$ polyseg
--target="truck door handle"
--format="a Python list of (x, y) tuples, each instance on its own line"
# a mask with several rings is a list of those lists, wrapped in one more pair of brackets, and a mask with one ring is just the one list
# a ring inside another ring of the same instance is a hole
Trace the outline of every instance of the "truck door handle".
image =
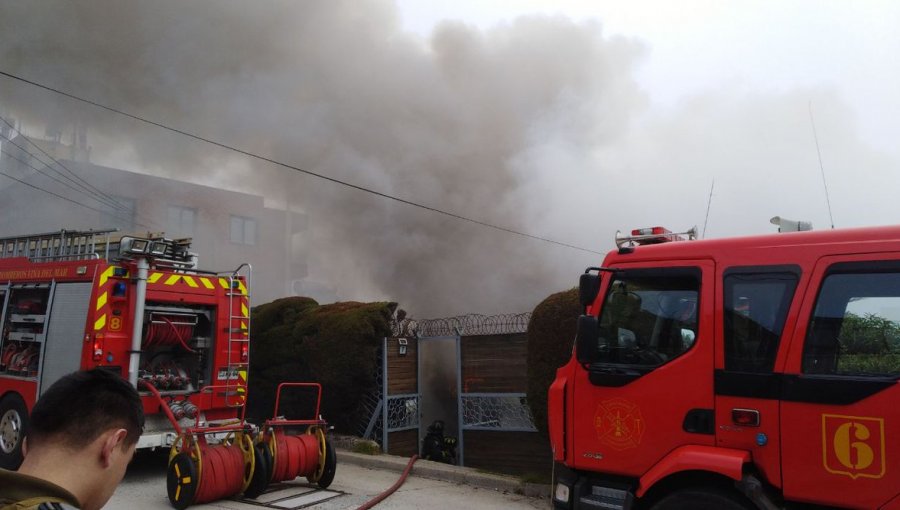
[(735, 425), (752, 427), (756, 427), (760, 426), (760, 415), (759, 411), (754, 409), (734, 408), (731, 412), (732, 420)]

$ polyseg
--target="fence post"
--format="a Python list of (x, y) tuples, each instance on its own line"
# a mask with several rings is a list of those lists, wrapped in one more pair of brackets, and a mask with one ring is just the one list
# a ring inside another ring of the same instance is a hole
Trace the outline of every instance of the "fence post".
[(383, 340), (382, 351), (383, 349), (382, 361), (383, 365), (382, 376), (382, 398), (383, 402), (382, 411), (383, 422), (382, 429), (382, 448), (384, 453), (388, 454), (388, 417), (389, 412), (388, 397), (388, 364), (387, 360), (388, 356), (388, 352), (387, 348), (388, 340), (386, 336)]
[(458, 450), (458, 466), (464, 466), (464, 439), (465, 417), (463, 413), (463, 403), (462, 364), (461, 360), (462, 354), (461, 352), (462, 348), (461, 337), (458, 333), (456, 336), (457, 372), (457, 396), (458, 428), (459, 436), (457, 444)]

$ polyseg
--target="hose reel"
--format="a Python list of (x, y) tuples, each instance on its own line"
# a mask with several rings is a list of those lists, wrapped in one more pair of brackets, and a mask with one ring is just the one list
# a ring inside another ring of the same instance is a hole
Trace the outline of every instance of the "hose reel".
[(244, 491), (249, 485), (255, 469), (255, 456), (253, 440), (250, 434), (242, 430), (229, 431), (220, 444), (210, 444), (207, 439), (207, 434), (197, 430), (188, 430), (178, 437), (170, 450), (169, 469), (167, 475), (167, 489), (169, 500), (176, 509), (181, 510), (193, 504), (206, 503), (234, 496)]
[[(169, 406), (152, 384), (142, 380), (143, 385), (157, 397), (178, 434), (170, 450), (166, 484), (168, 497), (173, 507), (182, 510), (191, 505), (211, 502), (243, 493), (247, 497), (254, 498), (263, 493), (270, 484), (288, 481), (303, 477), (322, 488), (328, 487), (333, 481), (336, 470), (336, 454), (326, 436), (327, 423), (319, 417), (321, 385), (314, 383), (284, 383), (278, 386), (274, 417), (266, 421), (259, 434), (254, 435), (250, 427), (244, 420), (242, 408), (240, 419), (233, 423), (219, 426), (200, 426), (200, 416), (196, 417), (195, 426), (182, 430), (175, 416), (180, 406)], [(315, 419), (290, 420), (277, 416), (281, 392), (284, 387), (302, 387), (316, 389)], [(206, 386), (199, 393), (233, 389), (227, 386)], [(302, 429), (303, 433), (295, 434), (297, 429)]]
[[(257, 457), (269, 472), (265, 476), (263, 468), (259, 468), (244, 495), (253, 498), (262, 493), (269, 484), (290, 481), (302, 476), (323, 488), (327, 488), (333, 481), (336, 471), (336, 453), (326, 437), (327, 423), (319, 417), (321, 397), (321, 385), (314, 383), (281, 383), (277, 391), (274, 417), (266, 421), (256, 445)], [(292, 420), (278, 416), (281, 391), (290, 387), (300, 387), (316, 389), (317, 393), (314, 419)], [(288, 431), (305, 428), (304, 433), (294, 434)]]

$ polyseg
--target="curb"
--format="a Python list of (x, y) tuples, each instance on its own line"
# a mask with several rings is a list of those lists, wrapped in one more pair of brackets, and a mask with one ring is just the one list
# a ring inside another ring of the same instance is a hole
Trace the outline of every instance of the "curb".
[[(481, 472), (475, 469), (418, 459), (411, 470), (411, 476), (440, 480), (455, 483), (501, 492), (522, 494), (529, 497), (536, 497), (545, 498), (550, 496), (550, 485), (526, 483), (514, 477), (491, 473)], [(372, 455), (357, 453), (341, 448), (336, 448), (338, 464), (345, 462), (372, 469), (377, 469), (402, 473), (409, 461), (409, 458), (384, 454)]]

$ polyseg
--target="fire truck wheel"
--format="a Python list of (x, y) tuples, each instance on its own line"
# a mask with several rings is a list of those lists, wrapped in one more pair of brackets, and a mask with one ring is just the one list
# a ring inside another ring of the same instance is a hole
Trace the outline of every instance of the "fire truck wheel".
[(254, 499), (264, 492), (267, 487), (271, 476), (270, 467), (270, 463), (266, 459), (268, 451), (265, 445), (256, 444), (254, 447), (255, 460), (254, 469), (250, 483), (244, 492), (244, 496), (248, 498)]
[(336, 462), (337, 464), (336, 454), (331, 444), (326, 439), (325, 444), (325, 466), (321, 476), (317, 483), (323, 489), (327, 488), (333, 482), (336, 472)]
[(167, 491), (168, 497), (173, 507), (178, 510), (183, 510), (192, 504), (196, 497), (196, 493), (199, 486), (199, 481), (198, 471), (193, 459), (185, 452), (181, 452), (174, 456), (169, 464), (167, 475)]
[(11, 470), (17, 470), (23, 460), (22, 451), (22, 444), (28, 425), (28, 413), (24, 402), (18, 394), (11, 393), (0, 399), (0, 468)]
[(696, 488), (677, 491), (665, 497), (652, 506), (651, 510), (752, 510), (752, 506), (738, 494), (714, 488)]

